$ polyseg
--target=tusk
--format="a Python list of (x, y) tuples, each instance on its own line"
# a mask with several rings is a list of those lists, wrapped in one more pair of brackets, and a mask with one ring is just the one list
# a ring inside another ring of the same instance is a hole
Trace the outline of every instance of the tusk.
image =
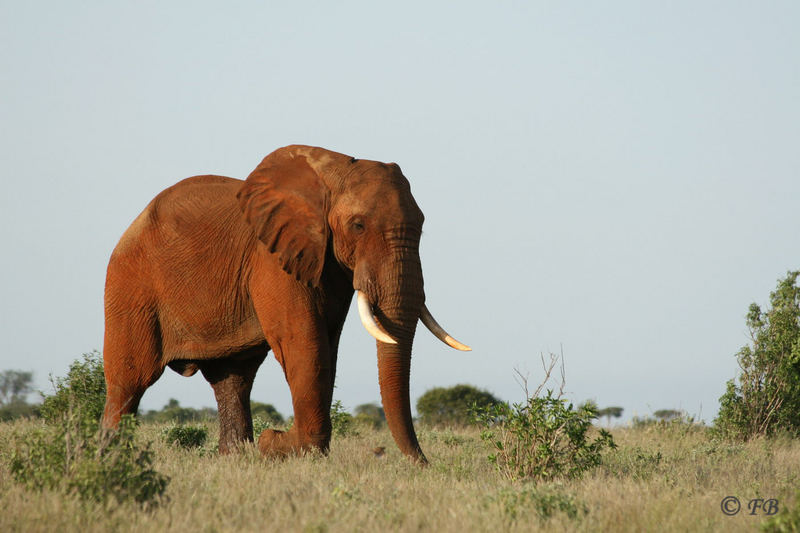
[(449, 335), (437, 322), (430, 313), (426, 305), (423, 304), (420, 314), (420, 319), (427, 328), (438, 338), (453, 348), (462, 351), (472, 351), (471, 347), (461, 343)]
[(365, 293), (356, 290), (357, 296), (357, 302), (359, 314), (362, 324), (367, 331), (371, 335), (379, 341), (389, 344), (397, 344), (397, 341), (382, 330), (380, 328), (373, 317), (372, 308)]

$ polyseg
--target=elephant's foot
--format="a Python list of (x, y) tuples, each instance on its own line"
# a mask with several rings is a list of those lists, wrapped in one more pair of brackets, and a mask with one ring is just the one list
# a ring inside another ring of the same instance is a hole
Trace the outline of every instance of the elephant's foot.
[(222, 455), (230, 454), (239, 451), (244, 446), (252, 442), (253, 439), (244, 434), (234, 433), (229, 431), (223, 432), (221, 431), (219, 443), (219, 453)]
[(261, 453), (264, 457), (285, 457), (291, 455), (301, 455), (306, 452), (316, 450), (324, 454), (327, 454), (329, 447), (330, 436), (310, 436), (303, 438), (298, 438), (296, 431), (296, 425), (287, 432), (269, 429), (264, 430), (260, 435), (258, 441), (258, 446)]

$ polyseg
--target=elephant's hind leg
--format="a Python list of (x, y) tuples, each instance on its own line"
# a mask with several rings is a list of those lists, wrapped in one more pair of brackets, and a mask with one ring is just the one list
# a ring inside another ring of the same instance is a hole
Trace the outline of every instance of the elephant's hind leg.
[(250, 395), (256, 373), (266, 356), (268, 348), (263, 344), (230, 357), (215, 360), (205, 361), (199, 365), (203, 375), (213, 388), (218, 406), (220, 430), (219, 451), (224, 454), (232, 452), (238, 444), (247, 441), (253, 442), (253, 429), (250, 402)]
[(116, 428), (122, 415), (135, 414), (143, 394), (163, 373), (164, 367), (162, 360), (160, 331), (155, 313), (138, 308), (118, 313), (110, 313), (107, 308), (103, 358), (106, 383), (106, 402), (101, 426), (107, 429)]

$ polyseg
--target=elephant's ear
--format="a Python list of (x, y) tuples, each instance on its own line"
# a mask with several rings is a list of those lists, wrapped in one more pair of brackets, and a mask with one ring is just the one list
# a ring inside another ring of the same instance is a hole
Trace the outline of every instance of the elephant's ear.
[(309, 165), (305, 157), (279, 150), (267, 156), (249, 176), (237, 195), (246, 220), (253, 228), (257, 236), (277, 258), (282, 268), (297, 280), (310, 286), (318, 286), (322, 272), (328, 235), (327, 215), (329, 200), (329, 192), (314, 170)]

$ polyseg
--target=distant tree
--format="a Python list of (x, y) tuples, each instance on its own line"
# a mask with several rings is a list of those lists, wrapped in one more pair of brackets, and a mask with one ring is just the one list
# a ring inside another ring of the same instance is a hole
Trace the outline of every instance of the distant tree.
[(653, 416), (660, 421), (667, 422), (682, 416), (682, 411), (670, 409), (662, 409), (654, 412)]
[(367, 403), (365, 404), (361, 404), (355, 407), (354, 411), (357, 416), (363, 414), (385, 420), (385, 413), (383, 408), (375, 403)]
[(27, 402), (27, 397), (32, 391), (32, 385), (33, 373), (16, 370), (7, 370), (0, 373), (0, 421), (7, 421), (23, 417), (35, 417), (39, 415), (39, 405), (32, 405)]
[(28, 395), (32, 390), (33, 373), (17, 370), (6, 370), (0, 373), (0, 407), (3, 407), (18, 403), (25, 403)]
[(428, 390), (417, 401), (417, 411), (422, 422), (431, 425), (467, 425), (473, 423), (472, 407), (487, 408), (502, 402), (490, 393), (470, 385), (462, 384), (446, 388), (439, 387)]
[(30, 418), (40, 417), (40, 404), (32, 404), (22, 401), (9, 403), (10, 404), (0, 407), (0, 422), (13, 420), (25, 417)]
[(149, 422), (175, 422), (179, 424), (184, 424), (190, 422), (195, 422), (204, 421), (215, 418), (217, 414), (216, 410), (207, 407), (198, 409), (180, 406), (178, 400), (171, 398), (161, 410), (151, 410), (139, 416), (142, 421)]
[(373, 427), (373, 428), (378, 429), (384, 426), (386, 421), (384, 409), (375, 403), (368, 403), (359, 405), (354, 409), (355, 415), (354, 420), (358, 423)]
[(731, 438), (746, 439), (761, 435), (770, 435), (779, 429), (800, 436), (800, 287), (797, 282), (800, 271), (790, 271), (784, 279), (779, 280), (777, 288), (770, 295), (770, 307), (764, 311), (755, 303), (751, 304), (746, 319), (751, 339), (750, 344), (742, 348), (737, 355), (740, 372), (738, 378), (728, 381), (725, 392), (720, 399), (720, 409), (713, 428), (717, 433)]
[(259, 416), (263, 422), (268, 423), (272, 426), (280, 425), (285, 422), (284, 418), (280, 412), (271, 404), (261, 403), (262, 402), (251, 401), (251, 415), (254, 417)]
[(610, 425), (611, 418), (620, 418), (624, 410), (623, 407), (615, 406), (611, 406), (598, 410), (598, 417), (607, 417), (607, 424)]

